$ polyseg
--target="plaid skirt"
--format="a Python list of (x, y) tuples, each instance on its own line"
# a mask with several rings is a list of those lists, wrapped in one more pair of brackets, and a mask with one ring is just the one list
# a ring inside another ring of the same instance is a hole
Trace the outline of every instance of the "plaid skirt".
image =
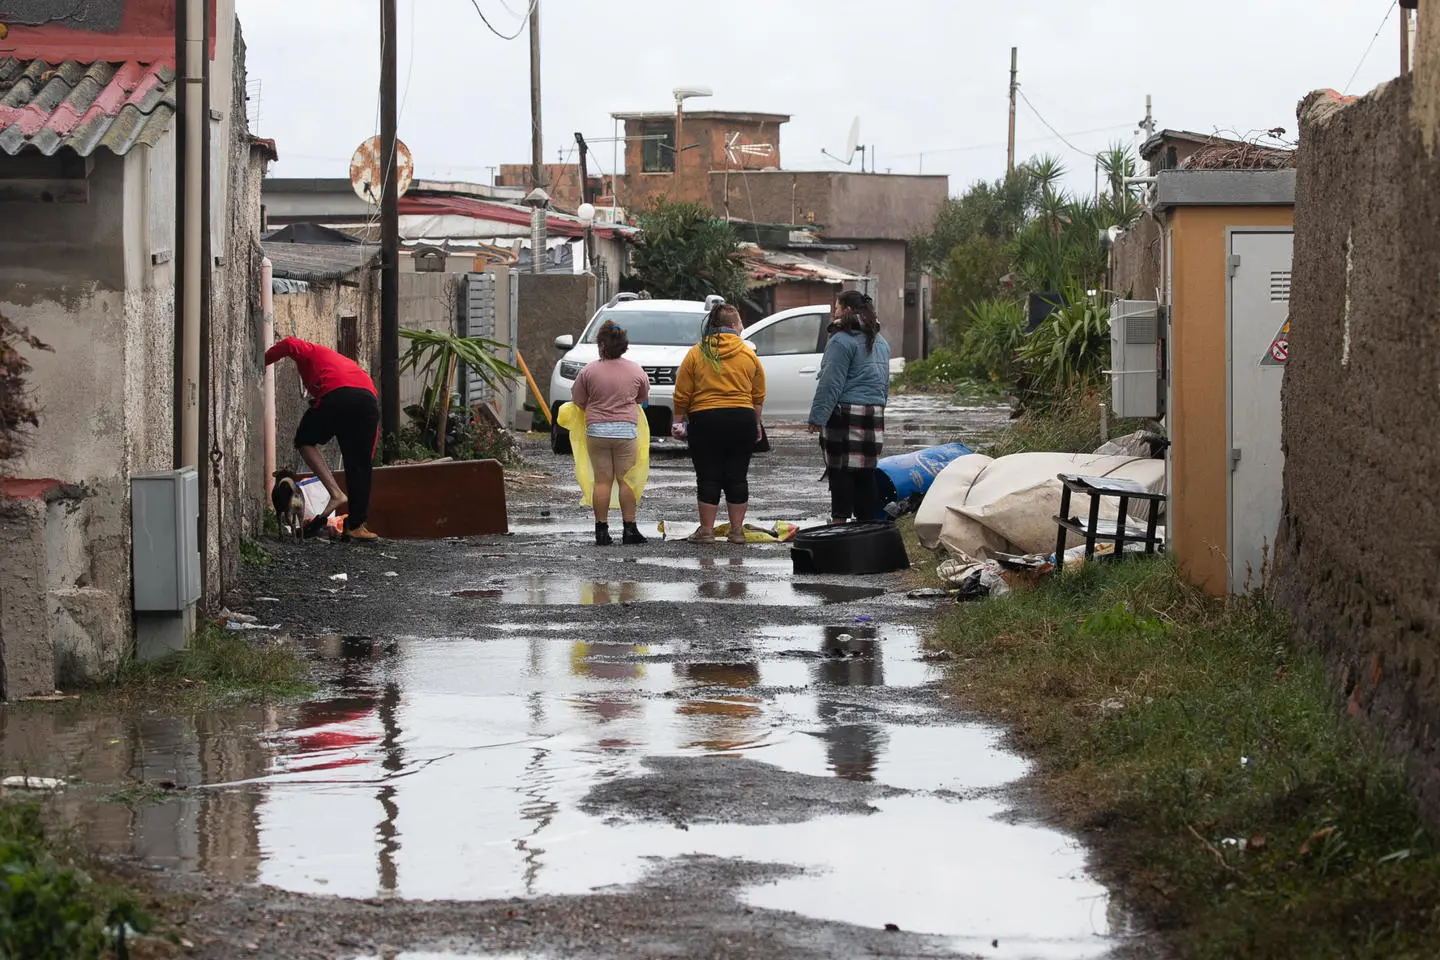
[(828, 420), (821, 433), (821, 444), (824, 452), (826, 467), (831, 470), (876, 469), (883, 443), (885, 406), (881, 405), (839, 404)]

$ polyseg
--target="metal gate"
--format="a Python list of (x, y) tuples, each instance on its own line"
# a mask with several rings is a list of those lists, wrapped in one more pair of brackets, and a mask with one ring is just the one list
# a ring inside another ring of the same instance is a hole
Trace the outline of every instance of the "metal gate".
[[(461, 291), (461, 312), (463, 335), (467, 337), (480, 337), (497, 340), (497, 277), (492, 273), (471, 273), (466, 275)], [(468, 406), (494, 399), (495, 391), (468, 367), (465, 371), (464, 403)]]

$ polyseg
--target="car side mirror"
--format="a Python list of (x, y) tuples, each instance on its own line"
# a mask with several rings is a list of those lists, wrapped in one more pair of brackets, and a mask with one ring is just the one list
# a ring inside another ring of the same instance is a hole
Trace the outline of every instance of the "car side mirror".
[(573, 348), (575, 344), (575, 340), (573, 336), (567, 334), (556, 337), (553, 342), (555, 349), (567, 351)]

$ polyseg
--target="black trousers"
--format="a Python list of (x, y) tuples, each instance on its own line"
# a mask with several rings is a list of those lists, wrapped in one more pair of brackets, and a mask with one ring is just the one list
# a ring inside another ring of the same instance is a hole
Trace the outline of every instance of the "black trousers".
[(832, 469), (828, 472), (832, 506), (831, 519), (846, 520), (853, 518), (859, 521), (867, 522), (875, 520), (881, 509), (880, 497), (875, 469)]
[(345, 529), (354, 529), (366, 522), (371, 491), (373, 458), (378, 436), (380, 415), (376, 395), (362, 388), (344, 387), (332, 391), (319, 398), (302, 417), (295, 435), (294, 444), (297, 449), (303, 446), (321, 446), (333, 439), (337, 440), (341, 453), (349, 503), (349, 512), (345, 521)]
[(689, 413), (688, 419), (688, 444), (697, 479), (697, 498), (699, 502), (718, 506), (722, 492), (727, 502), (736, 505), (748, 503), (748, 468), (756, 443), (756, 421), (754, 408), (722, 408)]

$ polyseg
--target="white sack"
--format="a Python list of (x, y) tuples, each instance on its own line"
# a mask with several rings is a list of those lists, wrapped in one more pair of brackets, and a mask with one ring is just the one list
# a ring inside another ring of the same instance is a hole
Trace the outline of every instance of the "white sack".
[(920, 543), (927, 548), (934, 549), (939, 546), (941, 533), (950, 504), (962, 504), (976, 478), (995, 460), (983, 454), (970, 454), (959, 457), (947, 464), (931, 483), (915, 515), (915, 530)]
[[(962, 469), (947, 486), (941, 496), (927, 495), (921, 511), (930, 522), (922, 539), (932, 530), (935, 512), (943, 514), (938, 541), (952, 554), (983, 560), (998, 552), (1025, 554), (1047, 554), (1053, 551), (1058, 530), (1053, 518), (1058, 513), (1062, 487), (1056, 475), (1062, 473), (1123, 478), (1136, 481), (1152, 492), (1163, 491), (1165, 462), (1157, 459), (1100, 456), (1092, 454), (1024, 453), (996, 459), (983, 467), (973, 479)], [(1072, 493), (1070, 512), (1072, 516), (1088, 517), (1090, 497)], [(1116, 519), (1117, 499), (1101, 499), (1101, 519)], [(932, 488), (933, 493), (950, 470), (968, 458), (960, 458), (943, 471)], [(1145, 504), (1135, 503), (1130, 515), (1144, 512)], [(917, 532), (923, 518), (917, 515)]]

